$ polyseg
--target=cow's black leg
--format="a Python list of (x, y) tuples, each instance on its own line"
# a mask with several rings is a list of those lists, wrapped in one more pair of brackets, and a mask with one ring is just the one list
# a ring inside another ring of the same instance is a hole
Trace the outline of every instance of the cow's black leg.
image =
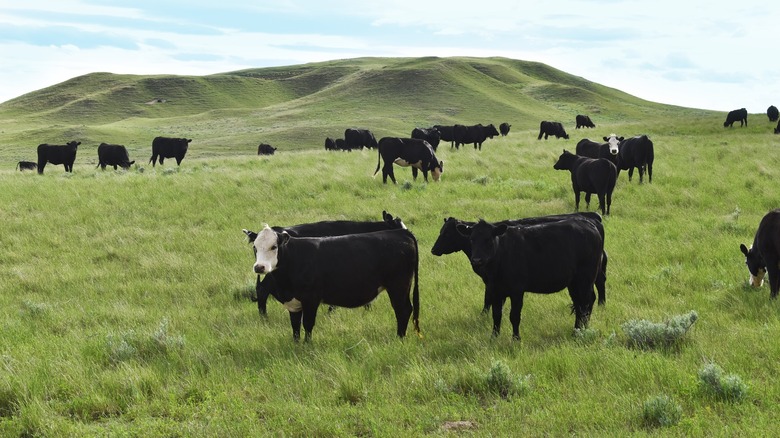
[(290, 320), (293, 332), (293, 338), (295, 342), (299, 342), (300, 338), (300, 333), (301, 323), (303, 315), (302, 311), (297, 312), (289, 312), (290, 316)]
[(39, 161), (38, 164), (38, 174), (43, 174), (46, 163), (46, 161)]
[(305, 335), (304, 342), (310, 342), (312, 337), (312, 331), (316, 321), (316, 316), (319, 305), (319, 302), (312, 303), (308, 302), (303, 305), (303, 324)]
[(503, 307), (503, 299), (498, 299), (494, 296), (492, 303), (493, 329), (491, 334), (495, 337), (499, 336), (500, 331), (501, 322)]
[[(415, 182), (418, 175), (418, 169), (416, 167), (412, 167), (412, 171), (413, 179)], [(427, 179), (426, 177), (426, 181), (427, 183)]]
[(635, 168), (631, 167), (628, 169), (629, 183), (632, 180), (634, 169)]
[(575, 211), (578, 211), (579, 209), (580, 197), (580, 191), (575, 188), (574, 187), (575, 203)]
[(591, 193), (590, 192), (586, 192), (585, 194), (586, 210), (589, 210), (589, 205), (591, 197)]
[(256, 297), (258, 308), (259, 314), (262, 316), (267, 316), (267, 302), (268, 292), (264, 290), (264, 289), (261, 285), (261, 278), (258, 274), (256, 284)]
[(602, 192), (597, 194), (598, 195), (599, 203), (599, 209), (600, 209), (603, 216), (607, 214), (608, 210), (605, 207), (605, 193)]
[(482, 312), (483, 314), (487, 314), (491, 307), (492, 297), (489, 288), (486, 283), (485, 288), (484, 299)]
[[(606, 215), (609, 215), (611, 206), (612, 194), (611, 192), (607, 192), (606, 195)], [(604, 214), (604, 210), (602, 207), (602, 214)]]
[(780, 290), (780, 268), (778, 265), (778, 260), (774, 260), (766, 259), (767, 265), (766, 269), (769, 282), (770, 290), (770, 299), (776, 299), (778, 295), (778, 291)]
[(596, 276), (595, 282), (595, 286), (598, 292), (598, 304), (601, 306), (605, 305), (606, 298), (605, 297), (605, 291), (606, 277), (608, 258), (606, 252), (602, 252), (602, 261), (600, 269)]
[(397, 320), (397, 335), (402, 338), (405, 337), (408, 325), (413, 309), (409, 294), (410, 285), (405, 285), (401, 287), (386, 288)]
[(520, 341), (519, 326), (521, 318), (521, 313), (523, 305), (523, 292), (513, 294), (510, 298), (510, 303), (511, 307), (510, 312), (510, 321), (512, 325), (513, 333), (513, 340)]

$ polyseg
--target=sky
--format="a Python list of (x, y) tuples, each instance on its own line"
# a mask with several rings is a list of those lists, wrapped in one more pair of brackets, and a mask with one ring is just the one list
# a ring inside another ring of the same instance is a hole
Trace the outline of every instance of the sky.
[(561, 70), (650, 101), (695, 108), (727, 111), (745, 107), (750, 113), (765, 113), (769, 105), (780, 106), (780, 17), (780, 3), (771, 1), (675, 0), (573, 0), (515, 1), (399, 0), (376, 2), (365, 0), (184, 1), (174, 0), (10, 0), (0, 3), (0, 102), (88, 73), (205, 75), (251, 68), (292, 65), (365, 56), (386, 57), (457, 56), (500, 57), (541, 62)]

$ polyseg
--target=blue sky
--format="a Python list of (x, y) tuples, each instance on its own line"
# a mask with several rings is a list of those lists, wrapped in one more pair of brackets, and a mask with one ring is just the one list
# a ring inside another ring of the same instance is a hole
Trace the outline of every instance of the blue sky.
[(215, 1), (27, 0), (0, 4), (0, 52), (2, 56), (0, 102), (91, 72), (202, 75), (251, 68), (286, 65), (365, 56), (411, 57), (426, 56), (497, 56), (542, 62), (562, 70), (648, 100), (691, 107), (725, 111), (745, 107), (750, 113), (765, 112), (770, 103), (780, 107), (780, 63), (779, 56), (780, 3), (764, 1), (576, 0), (523, 1), (487, 0), (476, 2), (455, 2), (451, 0), (397, 0), (372, 4), (363, 0), (308, 1), (276, 0), (271, 3), (227, 0)]

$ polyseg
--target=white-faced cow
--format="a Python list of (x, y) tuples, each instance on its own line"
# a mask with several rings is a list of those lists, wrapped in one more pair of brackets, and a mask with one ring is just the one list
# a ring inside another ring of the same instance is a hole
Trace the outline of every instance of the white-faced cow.
[(29, 170), (37, 170), (37, 163), (29, 161), (19, 161), (17, 164), (16, 168), (20, 171)]
[[(468, 237), (461, 235), (457, 230), (457, 225), (474, 226), (477, 222), (469, 222), (450, 217), (445, 219), (437, 239), (431, 249), (431, 253), (436, 256), (462, 251), (470, 261), (471, 258), (471, 247)], [(576, 218), (591, 220), (597, 228), (604, 241), (604, 229), (601, 216), (594, 212), (577, 213), (534, 217), (494, 222), (493, 225), (528, 226)], [(598, 292), (598, 305), (604, 305), (606, 300), (605, 295), (606, 276), (608, 260), (607, 251), (603, 251), (601, 269), (595, 281), (595, 285)], [(481, 272), (472, 266), (475, 273), (485, 282), (485, 290), (482, 313), (486, 313), (491, 309), (492, 297), (488, 295), (487, 278), (482, 276)]]
[(773, 106), (775, 105), (770, 105), (767, 110), (767, 115), (768, 117), (770, 122), (776, 122), (780, 116), (780, 112), (777, 107)]
[(113, 166), (114, 170), (120, 167), (127, 170), (136, 160), (130, 161), (127, 149), (124, 145), (101, 143), (98, 147), (97, 151), (98, 155), (98, 166), (105, 170), (106, 166)]
[(499, 125), (499, 131), (501, 135), (501, 136), (505, 136), (509, 133), (511, 126), (509, 123), (505, 122), (504, 122)]
[(740, 108), (742, 109), (733, 110), (728, 113), (726, 120), (723, 125), (725, 127), (732, 127), (734, 122), (739, 121), (741, 126), (747, 126), (747, 122), (748, 114), (746, 108)]
[(377, 142), (373, 133), (367, 129), (346, 128), (344, 135), (345, 145), (347, 149), (352, 150), (354, 149), (373, 148), (377, 147)]
[(565, 131), (564, 127), (560, 122), (550, 121), (542, 121), (540, 124), (540, 132), (538, 136), (538, 140), (541, 140), (543, 135), (545, 140), (548, 139), (548, 136), (555, 136), (556, 138), (560, 138), (569, 139), (569, 135)]
[(433, 180), (438, 181), (443, 170), (443, 162), (439, 161), (436, 157), (432, 147), (425, 140), (390, 137), (383, 137), (378, 144), (378, 163), (374, 175), (379, 171), (381, 162), (384, 161), (382, 168), (383, 184), (387, 182), (388, 175), (394, 184), (396, 184), (396, 180), (394, 176), (393, 164), (397, 164), (403, 167), (412, 166), (413, 179), (416, 180), (418, 169), (422, 171), (425, 181), (428, 182), (427, 174), (430, 170)]
[(473, 144), (475, 150), (481, 150), (482, 145), (486, 139), (499, 135), (499, 134), (494, 125), (490, 124), (486, 126), (480, 124), (468, 126), (457, 124), (453, 128), (453, 132), (454, 142), (456, 149), (461, 145), (469, 144)]
[(71, 141), (64, 145), (40, 144), (37, 148), (38, 161), (37, 168), (39, 174), (43, 174), (46, 163), (58, 165), (63, 164), (66, 172), (72, 173), (77, 150), (77, 147), (82, 143), (77, 141)]
[(277, 149), (278, 148), (272, 147), (270, 144), (262, 143), (258, 145), (257, 155), (274, 155), (274, 153)]
[(603, 138), (613, 147), (617, 146), (618, 150), (617, 169), (618, 177), (621, 170), (628, 170), (629, 181), (633, 180), (632, 179), (634, 168), (638, 168), (640, 183), (643, 183), (643, 176), (646, 170), (648, 177), (648, 181), (652, 183), (652, 168), (654, 160), (654, 147), (652, 141), (645, 135), (637, 136), (626, 139), (623, 137), (617, 137), (614, 133), (609, 136)]
[(419, 139), (427, 141), (432, 147), (434, 151), (436, 151), (440, 142), (441, 138), (441, 133), (437, 129), (433, 127), (429, 128), (419, 128), (417, 127), (412, 130), (411, 134), (411, 138), (415, 139)]
[(591, 121), (590, 117), (586, 115), (576, 115), (575, 120), (576, 124), (576, 128), (574, 129), (585, 128), (595, 128), (595, 124)]
[(586, 209), (589, 205), (591, 193), (596, 193), (599, 200), (599, 205), (602, 215), (609, 215), (613, 192), (617, 177), (617, 167), (609, 160), (601, 158), (588, 158), (573, 154), (564, 149), (558, 160), (553, 167), (557, 170), (569, 170), (571, 177), (572, 187), (575, 197), (575, 210), (579, 210), (580, 192), (585, 192)]
[(165, 158), (175, 158), (178, 167), (188, 151), (188, 146), (192, 139), (163, 137), (160, 136), (153, 139), (152, 146), (152, 155), (149, 162), (156, 166), (158, 155), (160, 164), (162, 165)]
[[(294, 237), (315, 237), (338, 236), (353, 234), (358, 234), (393, 229), (406, 229), (405, 225), (401, 219), (383, 211), (382, 215), (383, 221), (355, 221), (343, 220), (314, 222), (285, 227), (270, 227), (278, 233), (285, 232)], [(259, 312), (261, 316), (267, 315), (267, 299), (269, 294), (278, 296), (272, 292), (277, 288), (272, 274), (268, 274), (261, 278), (258, 274), (256, 285), (256, 298)], [(249, 243), (253, 245), (257, 236), (256, 232), (245, 229), (243, 231), (247, 236)]]
[(617, 144), (618, 143), (612, 144), (608, 142), (604, 143), (600, 143), (592, 141), (586, 138), (581, 140), (577, 143), (575, 151), (576, 155), (592, 158), (605, 158), (617, 165), (617, 162), (619, 150)]
[(457, 225), (458, 232), (469, 237), (472, 252), (470, 259), (473, 268), (487, 279), (485, 283), (492, 300), (493, 335), (497, 336), (500, 330), (504, 300), (509, 297), (511, 303), (510, 320), (513, 330), (513, 339), (520, 340), (519, 328), (524, 292), (548, 294), (567, 288), (572, 301), (572, 310), (575, 315), (575, 330), (587, 327), (596, 297), (593, 289), (596, 278), (600, 270), (603, 251), (603, 239), (592, 221), (584, 219), (572, 219), (529, 226), (510, 227), (506, 225), (494, 225), (481, 220), (475, 226)]
[[(279, 233), (266, 226), (260, 232), (254, 242), (256, 257), (253, 269), (256, 274), (273, 274), (277, 285), (275, 297), (290, 311), (294, 340), (300, 340), (300, 326), (302, 321), (306, 341), (310, 341), (320, 303), (349, 308), (364, 306), (372, 301), (385, 289), (388, 294), (396, 317), (398, 337), (405, 337), (410, 316), (412, 316), (415, 330), (419, 335), (419, 324), (418, 251), (416, 238), (409, 230), (403, 229), (379, 231), (370, 233), (328, 237), (292, 237), (286, 232)], [(414, 282), (411, 303), (408, 296)]]
[(760, 287), (763, 283), (764, 276), (768, 274), (770, 289), (770, 299), (776, 299), (780, 288), (780, 209), (774, 209), (767, 213), (760, 222), (751, 247), (747, 248), (744, 244), (740, 244), (740, 249), (746, 258), (746, 262), (750, 275), (750, 284), (754, 287)]

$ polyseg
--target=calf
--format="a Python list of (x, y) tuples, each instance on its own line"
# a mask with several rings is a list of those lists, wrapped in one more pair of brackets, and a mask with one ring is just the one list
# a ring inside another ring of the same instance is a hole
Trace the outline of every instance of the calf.
[(37, 148), (38, 161), (37, 165), (38, 173), (43, 175), (45, 166), (48, 162), (56, 165), (63, 164), (66, 172), (72, 173), (74, 163), (77, 151), (77, 148), (82, 142), (72, 141), (64, 145), (40, 144)]
[(17, 164), (16, 168), (20, 171), (29, 170), (37, 170), (37, 163), (29, 161), (19, 161)]
[(124, 169), (128, 169), (135, 161), (130, 161), (127, 149), (124, 145), (101, 143), (98, 147), (97, 151), (98, 155), (98, 166), (105, 170), (106, 166), (113, 166), (114, 170), (121, 166)]
[(742, 108), (737, 110), (733, 110), (728, 113), (726, 120), (723, 125), (725, 127), (732, 127), (734, 122), (740, 121), (740, 126), (747, 126), (747, 120), (748, 114), (745, 108)]
[[(462, 251), (470, 261), (471, 255), (471, 246), (468, 238), (457, 231), (457, 226), (461, 224), (472, 227), (477, 222), (468, 222), (450, 217), (444, 219), (444, 223), (440, 231), (439, 235), (430, 252), (436, 256)], [(604, 241), (604, 229), (600, 214), (593, 212), (582, 212), (584, 213), (565, 214), (525, 218), (513, 220), (506, 220), (494, 223), (494, 225), (527, 226), (576, 218), (591, 220), (599, 231)], [(608, 258), (605, 250), (602, 255), (601, 270), (596, 278), (595, 283), (598, 293), (598, 305), (605, 305), (605, 289)], [(484, 303), (482, 313), (488, 313), (493, 298), (488, 294), (487, 279), (478, 270), (474, 269), (475, 273), (481, 277), (485, 285)]]
[(596, 299), (593, 289), (596, 277), (601, 268), (601, 258), (603, 251), (603, 240), (591, 220), (573, 219), (522, 227), (510, 227), (506, 225), (494, 225), (481, 220), (475, 226), (458, 225), (457, 230), (469, 239), (472, 250), (470, 259), (473, 269), (480, 271), (486, 282), (492, 301), (493, 335), (498, 336), (500, 329), (504, 299), (509, 298), (511, 303), (510, 318), (513, 328), (513, 339), (520, 340), (519, 329), (524, 292), (548, 294), (567, 288), (572, 301), (572, 309), (575, 314), (575, 329), (586, 328)]
[(639, 172), (640, 183), (643, 183), (643, 176), (646, 170), (648, 177), (648, 181), (652, 183), (652, 168), (654, 160), (654, 146), (652, 141), (645, 135), (637, 136), (627, 139), (612, 134), (608, 137), (603, 137), (611, 146), (618, 148), (617, 168), (618, 176), (621, 170), (628, 170), (629, 182), (632, 178), (635, 167)]
[(575, 120), (576, 124), (576, 128), (574, 129), (585, 128), (595, 128), (595, 124), (591, 121), (590, 117), (586, 115), (576, 115)]
[[(416, 237), (406, 229), (378, 231), (371, 233), (316, 238), (292, 237), (286, 232), (279, 233), (266, 226), (257, 236), (254, 243), (256, 259), (253, 269), (256, 274), (273, 274), (278, 286), (275, 297), (289, 310), (294, 341), (300, 340), (300, 326), (302, 321), (305, 333), (305, 341), (310, 341), (320, 303), (351, 308), (362, 306), (374, 300), (382, 290), (386, 290), (395, 313), (399, 338), (405, 336), (409, 320), (412, 316), (415, 330), (419, 335), (418, 247)], [(408, 297), (414, 281), (412, 301)]]
[(569, 135), (565, 131), (564, 127), (560, 122), (548, 121), (542, 121), (540, 124), (540, 132), (538, 136), (538, 140), (541, 140), (543, 135), (545, 140), (548, 139), (548, 136), (555, 136), (556, 138), (560, 138), (569, 139)]
[(770, 289), (770, 299), (776, 299), (780, 288), (780, 209), (774, 209), (767, 213), (760, 222), (751, 247), (747, 248), (744, 244), (740, 244), (740, 249), (746, 258), (746, 262), (750, 275), (750, 284), (754, 287), (760, 287), (763, 283), (764, 275), (768, 274)]
[(575, 197), (575, 210), (579, 209), (580, 192), (585, 192), (586, 207), (589, 207), (590, 196), (593, 192), (597, 194), (602, 215), (608, 215), (610, 211), (612, 196), (617, 177), (617, 169), (614, 163), (606, 159), (598, 159), (583, 157), (576, 155), (564, 150), (553, 167), (557, 170), (570, 170), (572, 185)]
[(403, 167), (412, 166), (413, 179), (416, 180), (418, 169), (422, 171), (425, 182), (428, 182), (427, 174), (430, 170), (434, 181), (438, 181), (443, 170), (443, 162), (439, 161), (436, 157), (432, 147), (425, 140), (388, 137), (383, 137), (378, 144), (378, 162), (374, 177), (380, 169), (380, 161), (384, 161), (382, 168), (383, 181), (386, 185), (388, 175), (394, 184), (396, 184), (393, 168), (394, 163)]
[[(318, 237), (337, 236), (353, 234), (358, 234), (391, 229), (406, 229), (405, 225), (401, 219), (393, 216), (385, 211), (382, 211), (383, 221), (349, 221), (345, 220), (331, 221), (325, 221), (301, 224), (288, 227), (271, 227), (276, 232), (285, 232), (294, 237)], [(273, 278), (273, 274), (269, 274), (262, 278), (258, 274), (256, 285), (256, 293), (258, 309), (261, 316), (265, 316), (267, 312), (267, 298), (277, 287)], [(243, 231), (247, 236), (250, 244), (254, 244), (258, 233), (244, 229)]]

